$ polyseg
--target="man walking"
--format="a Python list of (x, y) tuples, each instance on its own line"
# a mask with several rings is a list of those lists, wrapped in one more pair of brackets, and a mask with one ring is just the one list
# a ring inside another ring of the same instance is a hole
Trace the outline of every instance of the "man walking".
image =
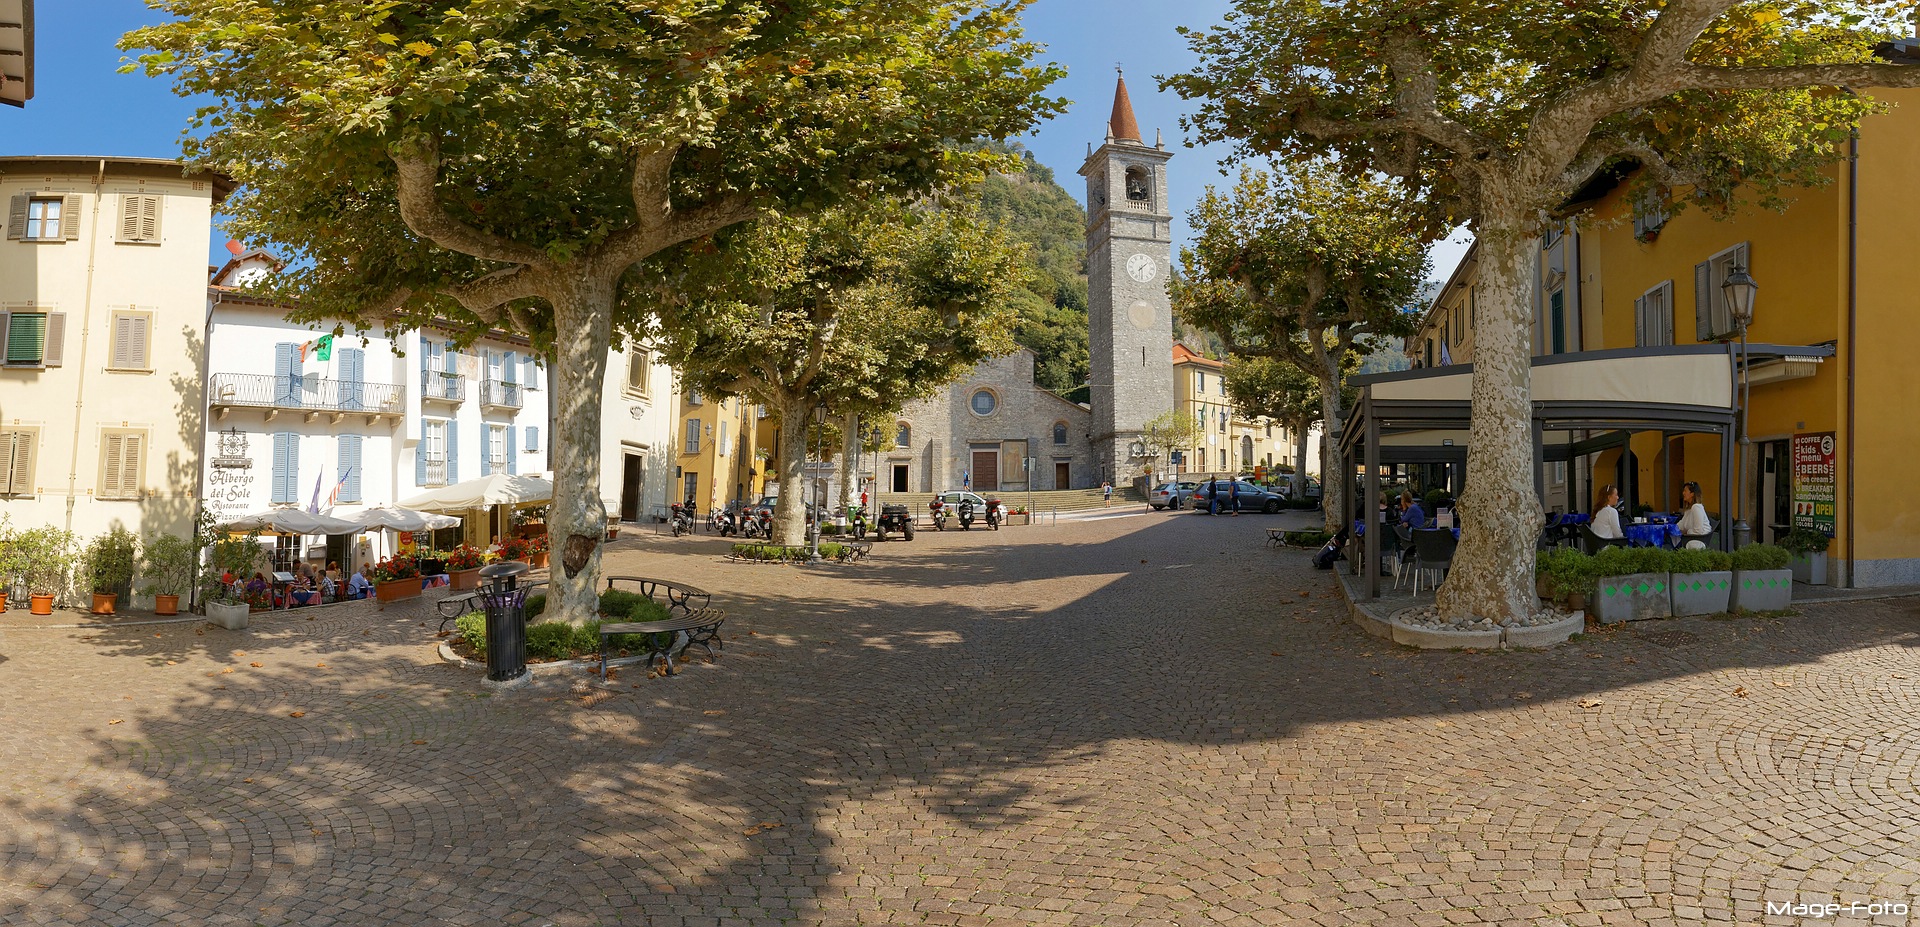
[(1233, 517), (1237, 517), (1240, 513), (1239, 489), (1238, 488), (1239, 484), (1237, 480), (1229, 481), (1229, 487), (1230, 505)]
[(1103, 480), (1102, 490), (1103, 492), (1103, 499), (1105, 507), (1110, 507), (1113, 493), (1113, 487), (1110, 480)]

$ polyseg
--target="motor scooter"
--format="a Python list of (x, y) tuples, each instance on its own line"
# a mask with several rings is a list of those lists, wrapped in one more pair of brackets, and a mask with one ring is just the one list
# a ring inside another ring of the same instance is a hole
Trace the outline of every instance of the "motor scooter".
[(986, 521), (991, 530), (999, 530), (1004, 520), (1003, 502), (996, 498), (987, 499)]
[(930, 502), (931, 515), (934, 527), (938, 530), (943, 531), (949, 514), (943, 502), (936, 498)]
[(690, 533), (694, 530), (694, 509), (691, 503), (685, 504), (670, 504), (671, 518), (671, 529), (673, 536), (677, 537), (683, 534)]
[(715, 512), (712, 519), (712, 527), (723, 537), (735, 536), (740, 533), (740, 525), (735, 513), (723, 509)]
[(960, 525), (962, 530), (970, 530), (971, 525), (974, 520), (974, 510), (973, 503), (969, 500), (964, 500), (960, 503), (958, 516)]

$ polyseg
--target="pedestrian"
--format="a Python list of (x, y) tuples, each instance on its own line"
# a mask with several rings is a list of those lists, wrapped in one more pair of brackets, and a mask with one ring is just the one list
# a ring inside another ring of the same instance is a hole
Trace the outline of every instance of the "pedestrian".
[(1103, 481), (1102, 489), (1104, 505), (1110, 508), (1113, 492), (1113, 487), (1110, 481)]
[(1209, 516), (1218, 515), (1220, 504), (1217, 479), (1209, 480), (1207, 489), (1208, 503), (1208, 512)]
[(1229, 482), (1230, 508), (1231, 506), (1232, 514), (1236, 518), (1240, 513), (1239, 488), (1239, 483), (1237, 479)]

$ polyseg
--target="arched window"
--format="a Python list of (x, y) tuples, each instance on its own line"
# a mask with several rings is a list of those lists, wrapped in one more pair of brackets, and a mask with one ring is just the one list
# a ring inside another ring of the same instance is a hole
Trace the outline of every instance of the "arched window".
[(1125, 176), (1125, 194), (1130, 201), (1144, 202), (1150, 199), (1150, 174), (1145, 168), (1137, 167), (1128, 167)]
[(1053, 427), (1053, 443), (1056, 445), (1064, 445), (1068, 443), (1068, 430), (1067, 425), (1063, 422), (1056, 422)]
[(911, 427), (909, 423), (901, 422), (898, 425), (895, 444), (898, 447), (909, 447), (911, 444)]

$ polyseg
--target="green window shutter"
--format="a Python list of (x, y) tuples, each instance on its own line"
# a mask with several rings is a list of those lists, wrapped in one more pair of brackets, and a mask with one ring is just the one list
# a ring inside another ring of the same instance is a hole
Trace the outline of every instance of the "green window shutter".
[(15, 366), (39, 366), (43, 363), (47, 340), (48, 316), (40, 313), (12, 313), (9, 318), (6, 363)]
[(9, 205), (7, 231), (7, 238), (11, 240), (23, 239), (25, 235), (31, 193), (11, 196)]
[(79, 239), (80, 195), (68, 194), (63, 197), (61, 220), (62, 238), (69, 240)]

